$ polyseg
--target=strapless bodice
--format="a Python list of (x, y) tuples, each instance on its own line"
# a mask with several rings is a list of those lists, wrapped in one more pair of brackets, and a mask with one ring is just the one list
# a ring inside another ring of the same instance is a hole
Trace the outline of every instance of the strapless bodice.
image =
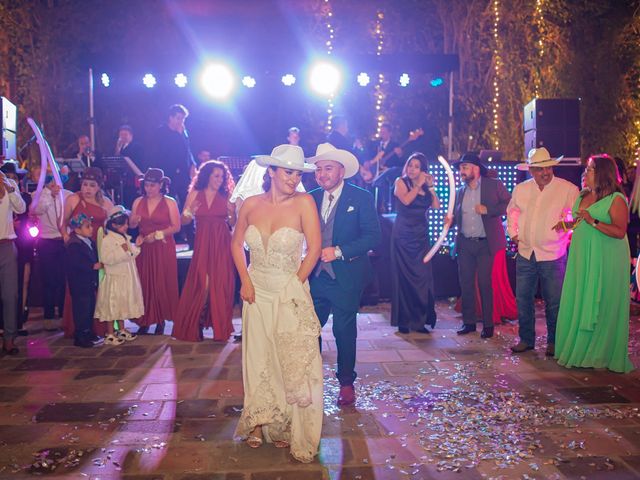
[(264, 271), (271, 270), (275, 273), (285, 273), (290, 274), (298, 271), (301, 261), (304, 237), (303, 233), (289, 227), (282, 227), (278, 229), (264, 240), (259, 228), (250, 224), (245, 233), (245, 242), (249, 248), (250, 252), (250, 269)]

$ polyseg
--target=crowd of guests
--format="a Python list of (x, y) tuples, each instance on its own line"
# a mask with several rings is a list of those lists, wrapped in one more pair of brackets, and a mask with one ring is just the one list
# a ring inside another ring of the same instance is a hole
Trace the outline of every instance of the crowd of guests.
[[(367, 253), (381, 241), (377, 210), (371, 193), (344, 180), (356, 177), (361, 166), (352, 152), (326, 143), (317, 146), (316, 155), (306, 159), (300, 146), (278, 145), (271, 154), (255, 157), (236, 189), (229, 168), (219, 160), (205, 160), (196, 167), (188, 149), (183, 108), (171, 108), (165, 149), (189, 153), (181, 163), (170, 166), (177, 182), (160, 168), (150, 167), (139, 179), (139, 193), (129, 210), (113, 203), (103, 192), (105, 178), (99, 167), (85, 168), (75, 194), (61, 187), (52, 172), (41, 172), (44, 187), (30, 195), (19, 190), (21, 172), (15, 164), (5, 163), (0, 174), (0, 279), (4, 325), (3, 352), (16, 355), (20, 313), (16, 229), (22, 215), (37, 220), (41, 232), (35, 246), (42, 267), (45, 328), (54, 329), (60, 316), (65, 333), (78, 347), (91, 348), (99, 344), (120, 345), (154, 329), (155, 335), (167, 332), (166, 320), (173, 321), (172, 336), (185, 341), (203, 341), (203, 329), (212, 327), (214, 341), (227, 341), (233, 333), (232, 314), (237, 274), (243, 303), (243, 369), (245, 407), (236, 433), (256, 449), (266, 440), (290, 451), (299, 461), (311, 461), (317, 451), (322, 421), (322, 369), (318, 337), (331, 314), (338, 353), (336, 376), (340, 384), (339, 406), (355, 403), (357, 316), (362, 293), (373, 274)], [(517, 166), (532, 176), (509, 193), (501, 180), (492, 176), (476, 154), (467, 152), (455, 164), (462, 182), (448, 224), (458, 226), (455, 243), (462, 300), (461, 336), (475, 332), (479, 314), (482, 320), (481, 338), (490, 339), (494, 336), (492, 268), (497, 257), (505, 254), (506, 235), (502, 217), (507, 216), (507, 234), (518, 246), (516, 265), (519, 342), (511, 348), (515, 355), (536, 348), (534, 300), (540, 283), (547, 324), (546, 354), (567, 367), (593, 367), (628, 373), (633, 367), (627, 354), (629, 330), (629, 248), (626, 237), (629, 209), (615, 161), (605, 154), (588, 158), (582, 190), (552, 174), (559, 161), (542, 148), (532, 150), (525, 162)], [(401, 336), (413, 332), (429, 334), (437, 322), (431, 263), (421, 261), (430, 248), (427, 232), (429, 209), (441, 207), (425, 155), (416, 152), (408, 157), (392, 187), (398, 210), (391, 237), (392, 321)], [(192, 258), (182, 293), (178, 289), (175, 235), (195, 224)], [(302, 174), (313, 171), (318, 187), (307, 195), (301, 185)], [(126, 329), (125, 319), (139, 325), (135, 333)]]

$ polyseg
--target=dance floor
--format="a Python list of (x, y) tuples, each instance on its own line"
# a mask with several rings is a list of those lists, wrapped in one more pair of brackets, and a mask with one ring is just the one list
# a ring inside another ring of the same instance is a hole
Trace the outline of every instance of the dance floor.
[[(400, 336), (388, 325), (389, 305), (368, 308), (359, 315), (357, 405), (343, 410), (334, 406), (338, 387), (330, 369), (337, 357), (329, 326), (325, 327), (325, 416), (320, 454), (313, 464), (299, 464), (284, 450), (267, 445), (254, 450), (232, 438), (242, 405), (241, 343), (215, 343), (209, 338), (198, 344), (183, 343), (166, 336), (146, 336), (122, 347), (75, 348), (58, 333), (43, 333), (37, 311), (27, 325), (32, 335), (19, 339), (20, 356), (0, 358), (0, 478), (32, 478), (36, 476), (87, 479), (175, 479), (260, 480), (349, 479), (523, 479), (542, 478), (623, 479), (640, 477), (640, 373), (623, 375), (589, 369), (565, 369), (544, 356), (542, 307), (538, 305), (538, 332), (541, 336), (537, 350), (513, 357), (510, 352), (517, 330), (511, 323), (498, 328), (495, 338), (482, 341), (477, 333), (458, 338), (454, 331), (461, 319), (445, 302), (438, 304), (439, 322), (434, 333)], [(640, 368), (640, 321), (634, 316), (631, 322), (633, 361)]]

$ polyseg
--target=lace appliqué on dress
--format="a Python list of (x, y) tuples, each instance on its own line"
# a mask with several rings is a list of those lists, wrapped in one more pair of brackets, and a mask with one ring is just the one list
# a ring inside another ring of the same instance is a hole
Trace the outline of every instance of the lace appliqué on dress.
[[(318, 339), (320, 332), (320, 324), (310, 300), (310, 296), (298, 279), (294, 276), (285, 289), (279, 310), (280, 320), (287, 317), (295, 319), (295, 322), (287, 321), (279, 321), (277, 334), (275, 338), (280, 364), (283, 374), (286, 401), (290, 404), (296, 404), (301, 407), (307, 407), (312, 403), (311, 388), (311, 367), (313, 360), (320, 355)], [(291, 329), (291, 325), (295, 325), (296, 329)], [(309, 295), (309, 300), (303, 297)], [(281, 327), (284, 323), (285, 327)]]

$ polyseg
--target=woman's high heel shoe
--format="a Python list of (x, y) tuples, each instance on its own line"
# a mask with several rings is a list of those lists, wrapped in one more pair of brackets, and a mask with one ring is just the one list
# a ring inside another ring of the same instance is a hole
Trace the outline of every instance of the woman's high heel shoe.
[(259, 448), (263, 443), (263, 439), (259, 437), (251, 435), (246, 439), (246, 441), (247, 445), (252, 448)]

